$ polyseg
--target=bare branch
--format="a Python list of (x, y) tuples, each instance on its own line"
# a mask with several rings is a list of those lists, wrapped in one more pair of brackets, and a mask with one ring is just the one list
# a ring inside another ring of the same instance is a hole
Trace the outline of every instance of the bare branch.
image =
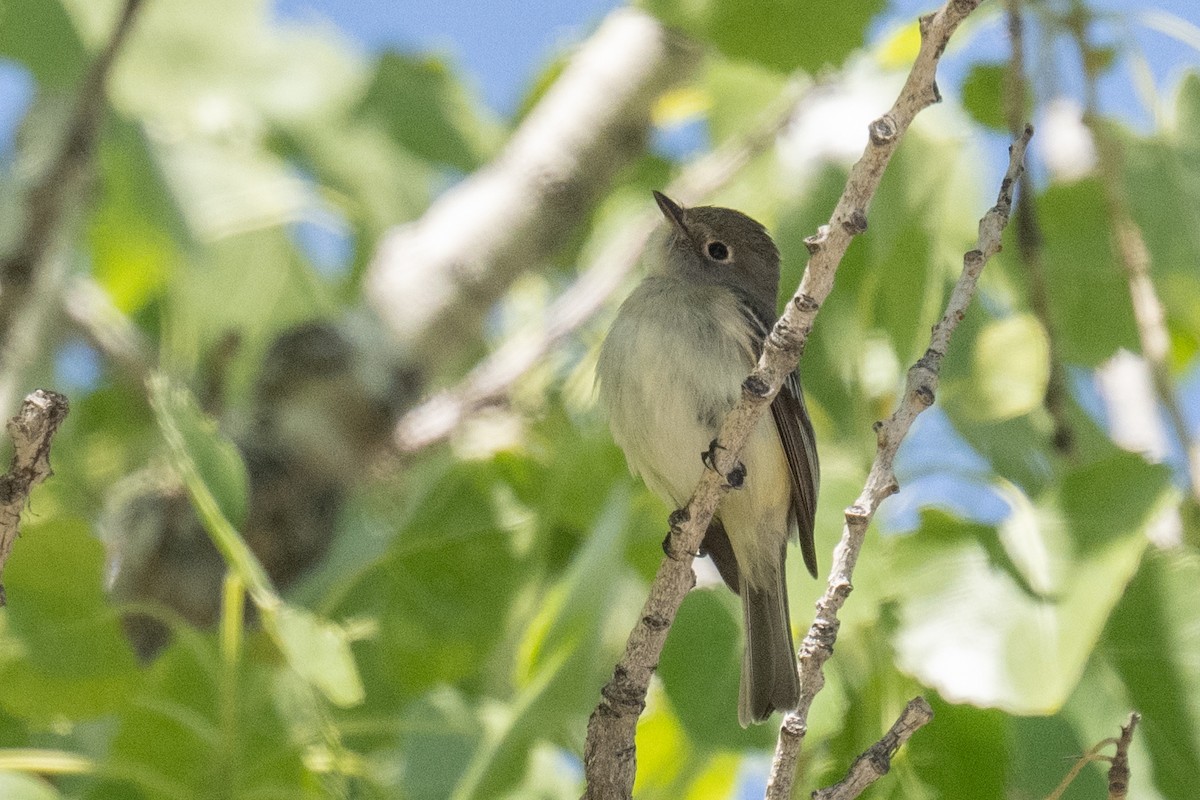
[(641, 614), (609, 683), (602, 690), (602, 699), (589, 720), (584, 762), (588, 798), (630, 798), (636, 766), (635, 730), (666, 636), (683, 599), (696, 580), (691, 563), (725, 489), (723, 477), (733, 466), (756, 423), (798, 361), (819, 306), (830, 293), (838, 266), (853, 237), (867, 228), (867, 210), (893, 152), (916, 114), (940, 98), (935, 81), (936, 65), (953, 31), (978, 5), (980, 0), (950, 0), (938, 11), (921, 19), (921, 47), (911, 71), (892, 109), (869, 125), (870, 138), (863, 155), (854, 166), (828, 225), (807, 241), (812, 254), (797, 292), (767, 338), (757, 367), (744, 382), (742, 397), (722, 423), (712, 470), (707, 470), (685, 509), (673, 515), (668, 556), (662, 561)]
[[(126, 0), (108, 42), (91, 64), (81, 84), (75, 106), (58, 153), (40, 180), (30, 189), (26, 200), (25, 229), (14, 251), (0, 261), (0, 350), (6, 350), (15, 321), (27, 304), (36, 272), (59, 233), (68, 208), (79, 201), (82, 187), (90, 172), (95, 146), (99, 139), (105, 104), (105, 84), (119, 50), (127, 38), (143, 0)], [(5, 353), (5, 369), (9, 359)]]
[(1086, 101), (1083, 121), (1091, 133), (1096, 146), (1097, 170), (1113, 240), (1114, 253), (1127, 278), (1134, 317), (1143, 356), (1149, 365), (1154, 388), (1172, 429), (1187, 454), (1189, 484), (1193, 500), (1200, 503), (1200, 437), (1193, 437), (1179, 403), (1177, 389), (1169, 366), (1170, 340), (1166, 325), (1164, 308), (1152, 281), (1150, 255), (1141, 230), (1133, 217), (1122, 185), (1123, 157), (1120, 143), (1111, 133), (1096, 110), (1097, 83), (1101, 60), (1090, 57), (1092, 51), (1086, 37), (1086, 25), (1070, 26), (1084, 68)]
[[(542, 319), (510, 336), (454, 388), (436, 394), (405, 415), (398, 424), (393, 438), (400, 453), (411, 453), (445, 440), (476, 411), (504, 401), (520, 378), (563, 341), (595, 315), (638, 262), (652, 233), (661, 220), (661, 213), (648, 204), (647, 209), (609, 241), (576, 280), (549, 307)], [(804, 94), (794, 82), (784, 91), (777, 105), (751, 131), (690, 164), (665, 191), (688, 206), (720, 189), (752, 159), (770, 147), (793, 115)]]
[(1122, 726), (1120, 735), (1116, 741), (1116, 752), (1113, 758), (1108, 775), (1108, 800), (1125, 800), (1128, 794), (1130, 771), (1128, 759), (1128, 752), (1134, 731), (1141, 718), (1137, 712), (1131, 712), (1125, 725)]
[(365, 289), (370, 303), (418, 364), (427, 368), (447, 361), (479, 337), (481, 317), (522, 271), (537, 265), (558, 250), (620, 168), (643, 149), (653, 103), (662, 92), (686, 76), (698, 57), (697, 47), (644, 12), (625, 7), (611, 13), (516, 132), (500, 157), (442, 195), (418, 221), (395, 230), (383, 240), (368, 273)]
[(933, 719), (933, 709), (923, 697), (918, 696), (909, 701), (905, 709), (883, 738), (856, 759), (844, 779), (833, 786), (818, 790), (812, 794), (813, 800), (852, 800), (857, 797), (871, 784), (889, 772), (892, 758), (901, 746), (918, 730)]
[[(26, 397), (18, 414), (8, 421), (7, 428), (14, 450), (9, 470), (0, 480), (0, 575), (7, 562), (19, 533), (20, 516), (27, 504), (32, 489), (52, 474), (49, 459), (51, 441), (69, 411), (69, 403), (64, 395), (48, 390), (38, 389)], [(0, 586), (0, 605), (5, 605), (6, 601), (2, 583)]]
[(140, 329), (114, 305), (107, 292), (90, 277), (75, 276), (69, 279), (63, 294), (62, 303), (67, 317), (78, 326), (96, 348), (107, 357), (134, 382), (141, 384), (150, 377), (156, 366), (152, 347)]
[(952, 335), (968, 308), (984, 265), (1000, 249), (1002, 232), (1009, 220), (1013, 191), (1023, 169), (1023, 158), (1033, 131), (1028, 124), (1010, 148), (1009, 164), (995, 204), (980, 221), (977, 247), (965, 254), (963, 270), (949, 298), (944, 315), (933, 328), (927, 352), (908, 370), (905, 391), (899, 405), (887, 421), (876, 423), (877, 453), (863, 491), (845, 514), (845, 523), (825, 592), (817, 602), (815, 619), (798, 651), (801, 690), (798, 708), (784, 716), (767, 789), (766, 798), (777, 800), (790, 797), (799, 752), (807, 727), (807, 714), (816, 695), (824, 685), (823, 665), (831, 655), (840, 623), (837, 615), (852, 589), (851, 577), (869, 524), (880, 503), (899, 489), (893, 466), (897, 449), (917, 416), (934, 402), (941, 365)]

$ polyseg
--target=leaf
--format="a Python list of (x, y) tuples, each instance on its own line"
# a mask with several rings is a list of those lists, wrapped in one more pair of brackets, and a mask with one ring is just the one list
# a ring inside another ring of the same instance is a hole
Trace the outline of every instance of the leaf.
[(1021, 416), (1041, 407), (1049, 377), (1049, 345), (1045, 332), (1036, 318), (1027, 313), (987, 322), (979, 332), (974, 344), (972, 393), (975, 401), (967, 412), (977, 414), (979, 419), (1002, 420)]
[(1005, 85), (1008, 68), (1003, 64), (985, 63), (977, 63), (972, 66), (963, 82), (962, 89), (962, 104), (971, 117), (984, 126), (1007, 133)]
[(934, 722), (917, 733), (905, 747), (917, 776), (932, 789), (934, 797), (959, 797), (996, 798), (1005, 796), (1007, 767), (1011, 756), (1008, 735), (1009, 722), (1003, 714), (995, 710), (952, 704), (939, 697), (928, 697), (934, 712)]
[[(968, 702), (1020, 714), (1046, 714), (1060, 708), (1075, 687), (1109, 614), (1136, 569), (1147, 541), (1145, 533), (1169, 490), (1165, 471), (1138, 459), (1119, 456), (1106, 463), (1083, 468), (1068, 475), (1061, 490), (1038, 499), (1038, 513), (1006, 522), (1027, 528), (1008, 532), (1002, 540), (1006, 548), (1048, 548), (1047, 555), (1009, 551), (1015, 565), (1028, 571), (1024, 581), (1014, 579), (1007, 566), (988, 554), (987, 538), (996, 535), (988, 527), (962, 522), (939, 512), (925, 512), (920, 533), (897, 540), (891, 562), (900, 599), (900, 629), (896, 637), (897, 665), (954, 702)], [(1128, 506), (1116, 522), (1124, 527), (1097, 535), (1091, 528), (1104, 509), (1087, 505), (1111, 485), (1123, 486), (1118, 501)], [(1074, 555), (1070, 540), (1057, 535), (1066, 529), (1083, 549)], [(1022, 584), (1046, 591), (1036, 595)]]
[(390, 51), (380, 57), (373, 80), (357, 112), (383, 125), (397, 143), (419, 157), (468, 172), (483, 164), (499, 144), (498, 127), (483, 115), (481, 108), (472, 100), (444, 61), (432, 56), (413, 56)]
[(73, 24), (59, 0), (7, 0), (0, 8), (0, 55), (21, 62), (33, 73), (39, 84), (54, 89), (66, 89), (75, 86), (82, 76), (86, 59), (85, 51)]
[[(187, 390), (171, 383), (162, 376), (151, 381), (151, 401), (164, 437), (182, 449), (176, 456), (186, 456), (194, 466), (197, 478), (215, 499), (220, 512), (231, 525), (238, 526), (245, 518), (248, 500), (248, 475), (240, 453), (232, 441), (220, 432), (215, 421), (201, 411), (195, 400)], [(180, 475), (188, 483), (188, 475)]]
[(0, 772), (0, 796), (8, 800), (57, 800), (62, 796), (51, 784), (37, 777), (13, 772)]
[(1148, 744), (1154, 783), (1166, 799), (1181, 800), (1192, 797), (1200, 779), (1200, 629), (1195, 622), (1200, 619), (1200, 561), (1194, 553), (1152, 552), (1128, 587), (1105, 632), (1103, 648), (1123, 682), (1133, 708), (1141, 712), (1145, 721), (1137, 734)]
[(299, 673), (302, 678), (318, 689), (335, 705), (346, 707), (357, 705), (364, 700), (365, 691), (357, 670), (350, 647), (350, 640), (345, 628), (300, 608), (285, 604), (275, 613), (272, 623), (289, 665)]
[(673, 709), (689, 738), (702, 747), (718, 750), (768, 746), (776, 733), (767, 725), (742, 729), (738, 722), (737, 707), (742, 655), (741, 615), (734, 616), (730, 608), (741, 601), (720, 595), (725, 592), (724, 587), (711, 591), (693, 591), (687, 595), (672, 626), (660, 659), (658, 671)]
[(1044, 256), (1049, 304), (1060, 339), (1063, 361), (1089, 367), (1098, 365), (1122, 347), (1139, 350), (1127, 283), (1123, 273), (1112, 257), (1110, 228), (1099, 185), (1090, 178), (1075, 183), (1051, 185), (1037, 200), (1044, 232)]
[(882, 0), (870, 0), (849, 4), (825, 0), (803, 3), (792, 3), (781, 0), (646, 0), (645, 7), (667, 24), (710, 42), (726, 56), (752, 61), (782, 72), (789, 72), (798, 68), (814, 74), (826, 66), (838, 66), (852, 52), (863, 45), (867, 25), (883, 6)]
[(134, 657), (114, 611), (107, 606), (102, 586), (104, 557), (101, 546), (82, 521), (61, 517), (27, 526), (3, 576), (9, 603), (5, 610), (0, 676), (0, 701), (15, 714), (44, 724), (58, 717), (84, 719), (124, 709), (139, 676)]

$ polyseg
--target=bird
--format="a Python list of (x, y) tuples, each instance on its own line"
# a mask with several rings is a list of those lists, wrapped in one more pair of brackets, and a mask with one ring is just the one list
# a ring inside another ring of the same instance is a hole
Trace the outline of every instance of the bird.
[[(647, 275), (620, 307), (600, 350), (596, 372), (599, 404), (631, 471), (667, 504), (680, 509), (687, 503), (712, 455), (720, 425), (740, 396), (742, 383), (758, 361), (765, 338), (775, 322), (780, 271), (780, 252), (763, 225), (738, 210), (712, 206), (684, 207), (656, 190), (653, 195), (666, 221), (646, 255)], [(740, 455), (741, 485), (725, 494), (705, 534), (700, 553), (710, 556), (725, 584), (741, 599), (745, 632), (737, 716), (742, 727), (767, 720), (773, 711), (793, 710), (799, 702), (799, 684), (787, 597), (785, 566), (788, 539), (797, 536), (805, 565), (814, 578), (818, 573), (813, 531), (820, 476), (815, 437), (797, 373), (790, 374), (771, 405), (771, 414), (761, 417)]]

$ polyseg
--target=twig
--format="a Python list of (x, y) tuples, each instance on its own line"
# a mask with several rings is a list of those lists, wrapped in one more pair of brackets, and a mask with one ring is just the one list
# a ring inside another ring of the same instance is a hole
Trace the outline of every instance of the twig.
[[(43, 261), (62, 225), (69, 206), (79, 200), (81, 187), (89, 174), (96, 144), (99, 139), (105, 101), (105, 84), (116, 56), (128, 35), (143, 0), (126, 0), (109, 40), (90, 66), (81, 84), (74, 109), (57, 155), (41, 179), (29, 190), (26, 201), (25, 229), (15, 250), (0, 261), (0, 351), (6, 351), (16, 321), (27, 302), (39, 264)], [(6, 352), (5, 369), (9, 368)]]
[(693, 559), (725, 489), (723, 476), (732, 468), (757, 421), (798, 361), (819, 306), (830, 293), (836, 270), (853, 237), (866, 229), (867, 210), (887, 164), (916, 113), (940, 99), (935, 80), (936, 65), (951, 34), (981, 0), (949, 0), (937, 13), (921, 18), (921, 48), (905, 84), (892, 108), (869, 125), (870, 138), (863, 155), (853, 168), (828, 225), (807, 241), (811, 256), (799, 288), (764, 343), (762, 357), (744, 384), (741, 398), (722, 423), (712, 470), (706, 470), (686, 508), (672, 517), (680, 523), (671, 529), (668, 557), (662, 560), (648, 597), (610, 682), (602, 689), (602, 699), (589, 720), (584, 762), (588, 798), (630, 798), (637, 762), (634, 735), (649, 683), (670, 627), (684, 596), (694, 586)]
[(369, 301), (419, 367), (430, 370), (450, 360), (480, 336), (480, 319), (522, 271), (536, 266), (561, 246), (620, 168), (643, 148), (653, 103), (662, 92), (686, 76), (698, 58), (698, 48), (679, 34), (669, 31), (648, 14), (630, 7), (612, 12), (522, 124), (498, 159), (443, 194), (420, 219), (389, 234), (378, 248), (364, 287)]
[(1128, 793), (1130, 773), (1128, 758), (1128, 752), (1134, 731), (1140, 719), (1140, 715), (1135, 712), (1131, 712), (1125, 725), (1122, 726), (1120, 735), (1116, 741), (1116, 749), (1108, 775), (1108, 800), (1125, 800)]
[(1141, 229), (1133, 218), (1120, 180), (1123, 167), (1120, 143), (1108, 131), (1096, 110), (1096, 86), (1099, 68), (1097, 59), (1091, 58), (1084, 24), (1071, 26), (1071, 30), (1084, 67), (1086, 98), (1083, 121), (1091, 133), (1096, 147), (1098, 176), (1112, 235), (1115, 255), (1127, 277), (1134, 317), (1143, 356), (1147, 362), (1156, 394), (1166, 413), (1167, 418), (1187, 456), (1189, 484), (1194, 501), (1200, 502), (1200, 437), (1193, 437), (1181, 409), (1175, 384), (1169, 365), (1170, 339), (1166, 326), (1164, 309), (1151, 278), (1151, 260)]
[[(433, 396), (408, 413), (397, 424), (393, 440), (401, 453), (411, 453), (446, 440), (471, 414), (506, 399), (517, 381), (560, 343), (597, 313), (640, 259), (653, 230), (661, 223), (661, 212), (650, 207), (611, 238), (573, 284), (551, 304), (540, 322), (517, 331), (454, 387)], [(793, 116), (804, 94), (794, 82), (784, 92), (778, 105), (745, 135), (691, 163), (665, 191), (688, 206), (720, 189), (757, 155), (768, 148)]]
[(807, 714), (815, 697), (824, 684), (823, 666), (830, 656), (840, 623), (837, 615), (852, 589), (851, 577), (870, 522), (880, 503), (899, 489), (893, 468), (896, 452), (915, 418), (934, 402), (940, 367), (954, 330), (965, 315), (985, 263), (1000, 249), (1002, 232), (1009, 220), (1013, 191), (1023, 169), (1023, 158), (1034, 129), (1028, 124), (1010, 147), (1009, 164), (994, 206), (980, 219), (977, 247), (964, 255), (962, 273), (952, 291), (942, 319), (934, 326), (927, 351), (908, 371), (905, 391), (899, 405), (887, 421), (876, 423), (877, 453), (862, 493), (845, 512), (845, 523), (825, 592), (817, 602), (815, 619), (798, 651), (801, 690), (798, 708), (784, 716), (765, 796), (771, 800), (790, 797), (798, 755), (807, 727)]
[[(1049, 370), (1043, 403), (1053, 423), (1052, 445), (1059, 453), (1071, 457), (1075, 448), (1075, 435), (1067, 413), (1068, 389), (1058, 330), (1051, 316), (1043, 254), (1043, 237), (1037, 214), (1036, 199), (1030, 175), (1027, 171), (1022, 173), (1018, 186), (1014, 211), (1014, 225), (1018, 256), (1028, 274), (1030, 308), (1047, 334)], [(1006, 90), (1006, 118), (1012, 137), (1018, 136), (1024, 124), (1030, 92), (1024, 64), (1024, 29), (1021, 8), (1022, 0), (1007, 0), (1008, 27), (1011, 48)]]
[(1051, 794), (1047, 796), (1046, 800), (1059, 800), (1083, 769), (1090, 763), (1098, 761), (1112, 761), (1109, 757), (1100, 754), (1100, 750), (1109, 745), (1115, 743), (1115, 739), (1109, 738), (1101, 741), (1095, 745), (1086, 753), (1080, 757), (1076, 761), (1060, 783)]
[[(49, 390), (37, 389), (26, 397), (18, 414), (9, 420), (7, 428), (14, 450), (9, 470), (4, 476), (0, 476), (0, 575), (7, 563), (19, 533), (20, 516), (27, 504), (32, 489), (52, 474), (49, 459), (51, 441), (69, 411), (69, 403), (64, 395)], [(4, 589), (0, 582), (0, 606), (7, 604)]]
[(140, 385), (156, 370), (156, 361), (152, 348), (141, 330), (113, 304), (107, 292), (89, 276), (72, 276), (63, 291), (62, 305), (67, 317), (78, 326), (96, 348), (119, 368), (132, 381)]
[(890, 771), (891, 759), (902, 745), (918, 730), (933, 719), (933, 709), (923, 697), (918, 696), (909, 701), (901, 715), (883, 737), (855, 760), (845, 778), (835, 785), (815, 791), (812, 795), (813, 800), (852, 800), (857, 797), (871, 784)]

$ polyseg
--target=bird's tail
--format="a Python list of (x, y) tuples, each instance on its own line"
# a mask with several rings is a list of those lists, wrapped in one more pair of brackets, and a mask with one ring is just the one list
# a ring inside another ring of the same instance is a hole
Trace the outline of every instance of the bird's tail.
[(741, 591), (744, 618), (745, 640), (739, 697), (739, 721), (743, 727), (766, 720), (774, 710), (791, 710), (797, 707), (799, 696), (799, 684), (794, 646), (791, 633), (785, 578), (781, 562), (778, 577), (767, 587), (756, 587), (743, 580)]

